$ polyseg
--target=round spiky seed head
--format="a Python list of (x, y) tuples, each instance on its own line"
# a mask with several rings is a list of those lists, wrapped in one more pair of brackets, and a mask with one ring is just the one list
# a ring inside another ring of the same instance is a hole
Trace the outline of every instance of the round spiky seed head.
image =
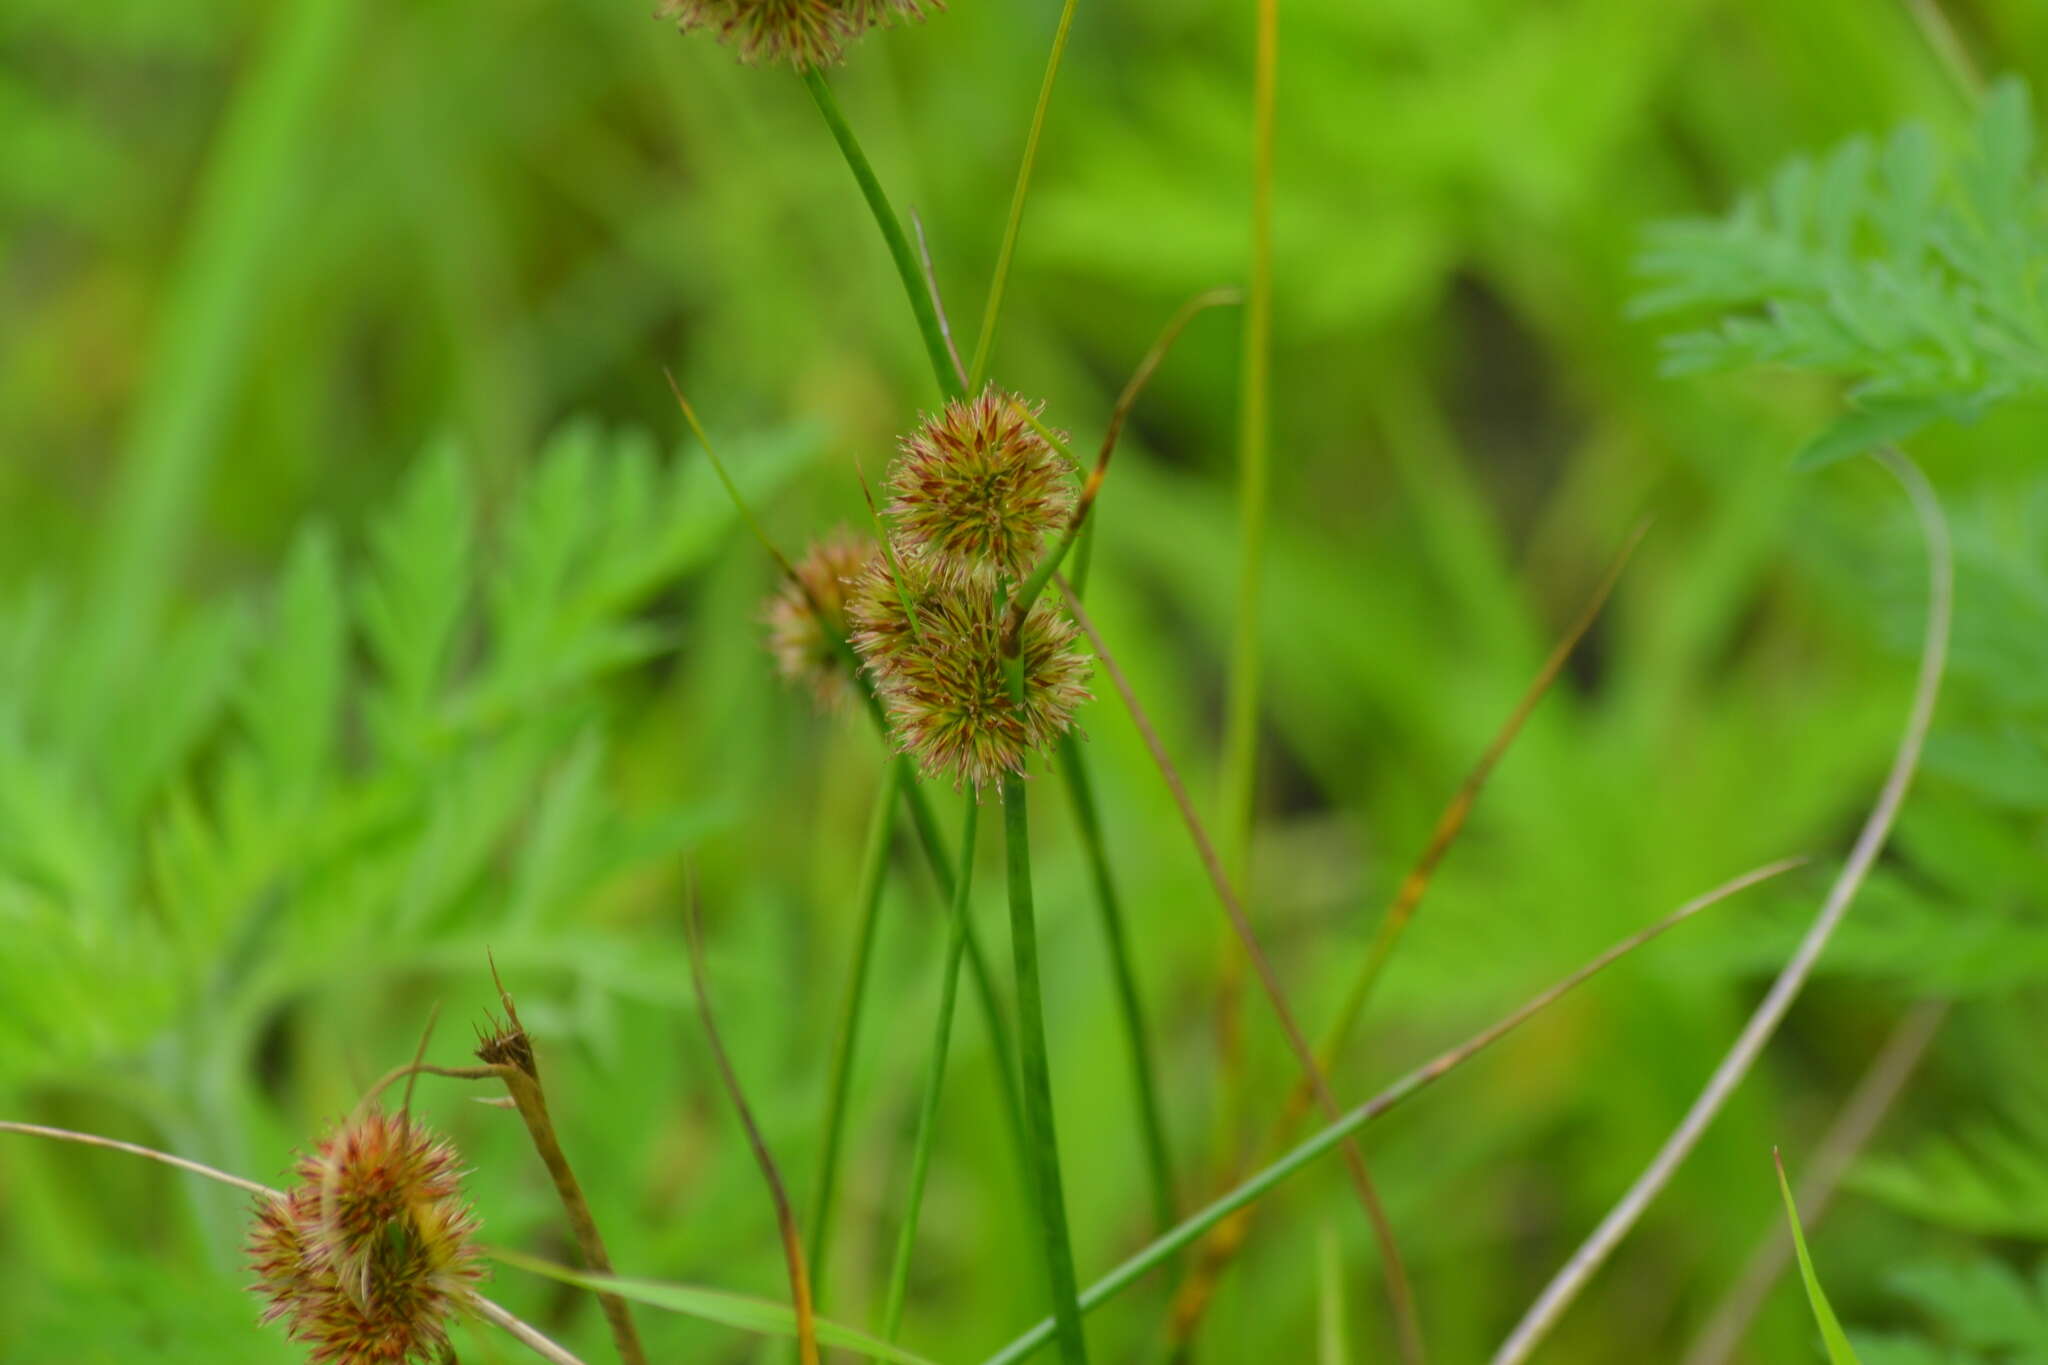
[(887, 476), (894, 541), (905, 558), (918, 561), (939, 581), (956, 582), (971, 579), (991, 584), (999, 574), (1018, 581), (1028, 574), (1049, 534), (1065, 526), (1077, 499), (1072, 467), (1032, 425), (1021, 400), (991, 385), (973, 400), (955, 400), (905, 438)]
[(924, 16), (925, 0), (661, 0), (658, 16), (674, 20), (683, 32), (701, 29), (712, 31), (748, 64), (785, 64), (802, 71), (840, 62), (846, 49), (869, 29)]
[(874, 680), (899, 746), (914, 757), (923, 772), (982, 788), (1022, 770), (1029, 752), (1046, 750), (1073, 726), (1076, 709), (1090, 697), (1085, 688), (1090, 663), (1076, 646), (1076, 628), (1066, 614), (1042, 597), (1026, 616), (1018, 636), (1023, 682), (1023, 706), (1013, 703), (1001, 644), (1007, 618), (991, 585), (977, 580), (942, 582), (914, 563), (903, 562), (901, 585), (879, 558), (859, 577), (848, 605), (854, 644)]
[(251, 1288), (267, 1299), (262, 1321), (284, 1320), (289, 1337), (310, 1346), (310, 1359), (323, 1365), (421, 1365), (440, 1360), (449, 1347), (448, 1324), (467, 1308), (483, 1269), (472, 1241), (478, 1220), (460, 1196), (460, 1166), (455, 1149), (406, 1116), (390, 1116), (372, 1107), (348, 1121), (295, 1166), (296, 1184), (281, 1196), (260, 1197), (246, 1247), (257, 1281)]
[(769, 648), (784, 679), (810, 686), (821, 709), (833, 708), (845, 698), (851, 680), (845, 655), (836, 642), (845, 639), (849, 630), (845, 603), (853, 582), (881, 552), (874, 540), (841, 530), (814, 544), (794, 566), (796, 582), (786, 578), (766, 605), (763, 616), (769, 628)]

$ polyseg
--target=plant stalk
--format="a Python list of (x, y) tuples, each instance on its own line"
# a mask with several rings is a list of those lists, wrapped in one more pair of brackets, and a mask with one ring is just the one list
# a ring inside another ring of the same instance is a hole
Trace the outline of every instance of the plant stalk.
[[(1018, 1004), (1018, 1029), (1025, 1112), (1032, 1145), (1036, 1200), (1052, 1296), (1056, 1338), (1064, 1365), (1085, 1365), (1087, 1356), (1059, 1162), (1046, 1041), (1031, 876), (1027, 807), (1023, 781), (1014, 773), (1006, 773), (1002, 781), (1011, 926)], [(1013, 700), (1022, 694), (1021, 668), (1011, 667)]]
[(1176, 1214), (1172, 1162), (1153, 1071), (1152, 1055), (1118, 892), (1111, 872), (1091, 780), (1078, 742), (1070, 732), (1060, 739), (1059, 762), (1085, 852), (1118, 999), (1119, 1011), (1129, 1053), (1133, 1093), (1136, 1099), (1156, 1221), (1161, 1230), (1171, 1226)]
[[(1323, 1155), (1343, 1144), (1353, 1134), (1477, 1055), (1614, 962), (1699, 913), (1745, 889), (1804, 864), (1803, 858), (1789, 858), (1752, 870), (1692, 900), (1655, 923), (1623, 939), (1480, 1032), (1412, 1070), (1361, 1105), (1355, 1107), (1163, 1234), (1094, 1283), (1079, 1298), (1084, 1314), (1102, 1306), (1223, 1221)], [(1045, 1318), (989, 1358), (982, 1365), (1017, 1365), (1055, 1337), (1056, 1321)]]
[(1039, 145), (1052, 94), (1077, 7), (1077, 0), (1065, 0), (1050, 50), (1014, 187), (1003, 237), (982, 318), (981, 326), (970, 368), (969, 390), (978, 389), (986, 373)]
[[(1021, 1165), (1028, 1174), (1030, 1145), (1024, 1119), (1023, 1106), (1013, 1059), (1016, 1055), (1008, 1022), (995, 986), (993, 975), (970, 916), (961, 913), (954, 921), (964, 937), (966, 963), (980, 1002), (994, 1060), (1000, 1093)], [(941, 896), (950, 904), (958, 904), (955, 878), (925, 790), (913, 777), (903, 788), (913, 824)], [(909, 759), (901, 757), (896, 761), (908, 769)]]
[(890, 765), (871, 821), (859, 882), (860, 921), (843, 1003), (833, 1061), (824, 1129), (810, 1223), (810, 1279), (814, 1296), (822, 1302), (836, 1189), (853, 1068), (890, 849), (895, 835), (899, 795), (906, 776), (903, 767)]
[[(518, 1017), (511, 994), (497, 981), (500, 999), (507, 1015), (505, 1025), (486, 1036), (477, 1054), (503, 1082), (554, 1185), (587, 1268), (607, 1277), (615, 1273), (591, 1210), (558, 1139), (546, 1101), (530, 1039)], [(614, 1293), (598, 1292), (599, 1301), (623, 1365), (647, 1365), (647, 1359), (626, 1301)]]
[(1924, 538), (1929, 581), (1922, 648), (1912, 701), (1886, 778), (1850, 852), (1808, 930), (1693, 1103), (1641, 1174), (1544, 1288), (1491, 1359), (1494, 1365), (1517, 1365), (1526, 1360), (1684, 1162), (1754, 1064), (1793, 1003), (1883, 850), (1919, 764), (1946, 668), (1954, 603), (1954, 568), (1951, 536), (1940, 503), (1918, 466), (1898, 450), (1886, 446), (1874, 454), (1900, 484), (1912, 504)]
[[(1222, 749), (1220, 831), (1225, 868), (1239, 885), (1248, 887), (1256, 793), (1261, 677), (1259, 638), (1269, 480), (1273, 251), (1274, 111), (1277, 82), (1277, 0), (1257, 0), (1254, 62), (1251, 233), (1248, 284), (1241, 343), (1239, 421), (1239, 561), (1236, 605), (1226, 683), (1226, 714)], [(1218, 1111), (1219, 1146), (1229, 1167), (1242, 1147), (1243, 1113), (1249, 1095), (1241, 1028), (1247, 959), (1241, 945), (1225, 934), (1220, 945), (1217, 1030), (1222, 1052), (1222, 1101)]]
[(978, 820), (979, 798), (970, 790), (963, 814), (959, 869), (953, 899), (953, 920), (942, 975), (942, 987), (915, 1138), (910, 1181), (886, 1294), (882, 1334), (883, 1340), (896, 1341), (906, 1300), (909, 1268), (929, 1166), (949, 1049), (961, 963), (964, 953)]
[(854, 132), (840, 108), (823, 73), (812, 67), (802, 77), (857, 183), (886, 244), (912, 310), (940, 390), (948, 398), (962, 397), (965, 391), (952, 368), (949, 350), (934, 305), (922, 282), (917, 257)]

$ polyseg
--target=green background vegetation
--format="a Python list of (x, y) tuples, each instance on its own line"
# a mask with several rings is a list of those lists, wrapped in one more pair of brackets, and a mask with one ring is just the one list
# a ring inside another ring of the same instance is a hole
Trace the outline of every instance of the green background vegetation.
[[(659, 372), (672, 366), (784, 547), (864, 516), (853, 464), (876, 474), (933, 387), (887, 260), (803, 90), (649, 18), (647, 1), (7, 0), (0, 32), (0, 1114), (144, 1140), (267, 1181), (413, 1043), (434, 1001), (450, 1061), (489, 1002), (488, 944), (538, 1037), (557, 1116), (622, 1271), (782, 1294), (770, 1209), (690, 1013), (680, 913), (683, 856), (700, 878), (724, 1033), (804, 1206), (879, 749), (857, 716), (822, 717), (770, 676), (757, 614), (775, 578), (682, 433)], [(1659, 325), (1629, 318), (1646, 223), (1724, 208), (1786, 156), (1915, 116), (1954, 138), (1971, 113), (1907, 6), (1854, 0), (1282, 0), (1273, 489), (1254, 917), (1311, 1029), (1326, 1017), (1430, 823), (1639, 516), (1657, 521), (1590, 642), (1498, 774), (1406, 941), (1335, 1091), (1353, 1100), (1685, 898), (1773, 856), (1811, 850), (1822, 862), (1651, 947), (1367, 1135), (1439, 1360), (1481, 1360), (1686, 1106), (1803, 924), (1881, 777), (1910, 688), (1925, 577), (1902, 500), (1867, 462), (1794, 476), (1789, 459), (1840, 402), (1811, 379), (1657, 377)], [(1895, 849), (1758, 1073), (1548, 1349), (1561, 1362), (1674, 1360), (1780, 1209), (1768, 1152), (1782, 1145), (1794, 1174), (1895, 1021), (1916, 998), (1960, 1001), (1921, 1075), (1813, 1246), (1837, 1310), (1890, 1336), (1866, 1361), (2017, 1360), (2044, 1320), (2024, 1286), (2047, 1236), (2048, 495), (2042, 414), (2018, 409), (1915, 442), (1958, 527), (1960, 585), (1954, 674)], [(1091, 444), (1124, 377), (1182, 298), (1246, 273), (1250, 5), (1081, 1), (992, 369)], [(10, 1361), (288, 1361), (238, 1286), (242, 1197), (108, 1154), (0, 1146), (0, 1357)], [(1205, 808), (1212, 809), (1235, 570), (1235, 319), (1198, 319), (1139, 407), (1104, 495), (1090, 602)], [(834, 81), (887, 186), (923, 219), (957, 329), (971, 337), (1057, 6), (962, 0), (947, 15), (864, 42)], [(1214, 1005), (1222, 920), (1157, 775), (1104, 681), (1084, 718), (1160, 1057), (1183, 1200), (1214, 1182), (1220, 1115)], [(1083, 1279), (1136, 1246), (1149, 1224), (1111, 987), (1070, 820), (1038, 801), (1039, 901), (1062, 1143)], [(962, 1011), (905, 1338), (945, 1362), (985, 1356), (1044, 1308), (977, 1015)], [(886, 903), (825, 1311), (866, 1323), (886, 1269), (944, 938), (942, 905), (906, 843)], [(1372, 1245), (1332, 1163), (1277, 1193), (1203, 1338), (1212, 1361), (1313, 1360), (1323, 1277), (1339, 1275), (1356, 1358), (1387, 1357)], [(420, 1104), (467, 1152), (489, 1239), (559, 1258), (571, 1254), (539, 1166), (507, 1118), (429, 1081)], [(1950, 9), (1979, 64), (2048, 86), (2048, 7), (1979, 0)], [(602, 1359), (595, 1306), (507, 1269), (493, 1294)], [(1161, 1278), (1090, 1319), (1103, 1360), (1143, 1359), (1164, 1308)], [(1750, 1337), (1748, 1360), (1818, 1359), (1798, 1284), (1783, 1281)], [(727, 1330), (641, 1313), (660, 1359), (753, 1359), (760, 1348)], [(1247, 1008), (1253, 1114), (1280, 1104), (1293, 1069), (1259, 1002)], [(985, 837), (980, 921), (1003, 943), (995, 839)], [(474, 1333), (464, 1360), (517, 1360), (504, 1340)]]

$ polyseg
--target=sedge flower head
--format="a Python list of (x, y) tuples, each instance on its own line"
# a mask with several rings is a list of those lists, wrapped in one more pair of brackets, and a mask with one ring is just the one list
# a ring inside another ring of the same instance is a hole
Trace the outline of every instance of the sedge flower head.
[(675, 21), (682, 31), (709, 30), (734, 49), (743, 61), (750, 64), (785, 64), (802, 71), (838, 63), (847, 48), (869, 29), (924, 16), (925, 0), (661, 0), (658, 16)]
[(905, 438), (887, 476), (894, 541), (905, 558), (916, 561), (941, 582), (1021, 580), (1029, 573), (1049, 535), (1064, 526), (1077, 500), (1072, 468), (1032, 424), (1038, 408), (1026, 409), (1018, 398), (991, 385), (973, 400), (955, 400)]
[(262, 1321), (284, 1320), (289, 1337), (306, 1344), (316, 1365), (421, 1365), (440, 1360), (449, 1348), (448, 1325), (466, 1309), (483, 1269), (473, 1242), (478, 1220), (460, 1193), (461, 1164), (453, 1147), (405, 1115), (390, 1116), (372, 1107), (354, 1117), (297, 1163), (295, 1184), (280, 1197), (261, 1197), (246, 1245), (257, 1291), (267, 1300)]
[(810, 687), (821, 708), (831, 708), (843, 700), (851, 682), (845, 656), (837, 642), (845, 640), (849, 629), (846, 604), (853, 583), (880, 553), (875, 541), (842, 530), (813, 545), (794, 566), (795, 581), (785, 580), (766, 606), (763, 615), (769, 630), (768, 646), (784, 679)]
[(848, 604), (854, 645), (871, 675), (898, 742), (926, 774), (982, 788), (1021, 771), (1030, 752), (1046, 750), (1073, 726), (1076, 709), (1087, 699), (1088, 660), (1077, 647), (1077, 630), (1069, 617), (1043, 597), (1027, 613), (1018, 634), (1023, 703), (1013, 702), (1002, 644), (1007, 618), (991, 585), (976, 579), (943, 581), (912, 561), (903, 561), (900, 581), (879, 558), (860, 576)]

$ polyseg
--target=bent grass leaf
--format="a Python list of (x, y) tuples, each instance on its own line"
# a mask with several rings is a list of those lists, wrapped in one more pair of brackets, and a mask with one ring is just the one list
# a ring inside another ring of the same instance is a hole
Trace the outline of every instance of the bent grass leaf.
[[(787, 1304), (752, 1296), (679, 1283), (590, 1274), (507, 1250), (493, 1249), (487, 1254), (502, 1264), (594, 1292), (608, 1292), (646, 1306), (762, 1335), (794, 1338), (797, 1332), (795, 1311)], [(898, 1365), (936, 1365), (932, 1361), (850, 1327), (820, 1317), (814, 1319), (818, 1343), (860, 1353), (868, 1358)]]
[(1812, 1311), (1818, 1325), (1832, 1365), (1859, 1365), (1858, 1359), (1824, 1293), (1808, 1251), (1795, 1202), (1785, 1176), (1782, 1159), (1774, 1148), (1773, 1159), (1800, 1270)]

